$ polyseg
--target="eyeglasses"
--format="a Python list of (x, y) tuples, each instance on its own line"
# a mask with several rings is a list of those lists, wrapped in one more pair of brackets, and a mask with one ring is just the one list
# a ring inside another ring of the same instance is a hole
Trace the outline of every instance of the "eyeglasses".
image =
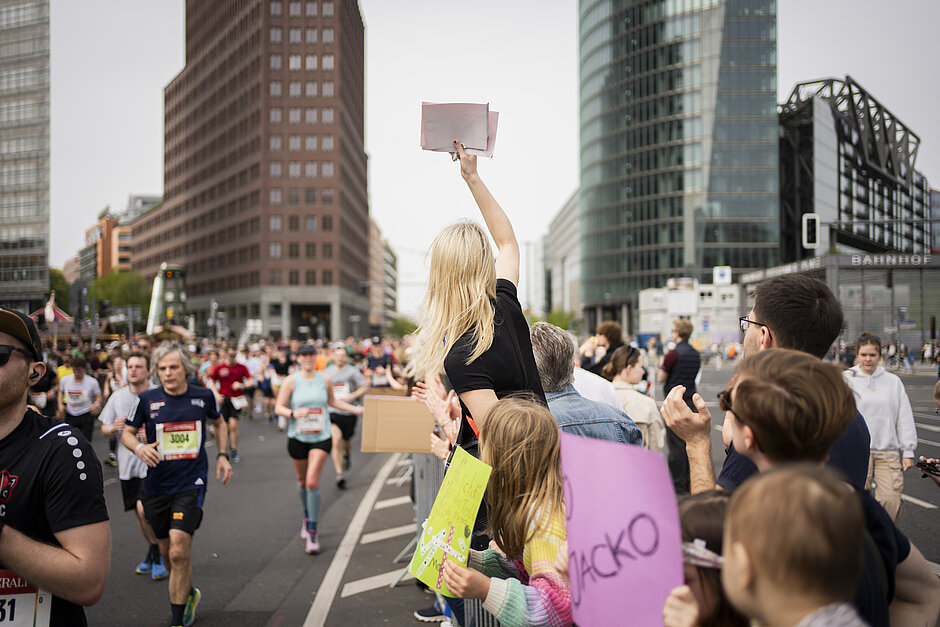
[(20, 353), (26, 357), (28, 361), (32, 361), (32, 353), (22, 348), (10, 345), (0, 345), (0, 367), (6, 365), (11, 355), (14, 351)]
[(730, 389), (726, 389), (718, 393), (717, 397), (719, 402), (720, 409), (723, 411), (729, 411), (743, 424), (746, 422), (736, 413), (732, 407)]
[(769, 333), (769, 326), (765, 324), (750, 320), (746, 316), (742, 316), (744, 317), (739, 318), (739, 323), (740, 329), (742, 333), (746, 333), (747, 330), (750, 324), (753, 324), (767, 328)]

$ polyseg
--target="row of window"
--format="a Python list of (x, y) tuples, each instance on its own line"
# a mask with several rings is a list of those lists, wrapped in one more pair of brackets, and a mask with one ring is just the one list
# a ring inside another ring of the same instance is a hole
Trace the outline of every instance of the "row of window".
[(44, 10), (40, 10), (42, 5), (34, 3), (22, 3), (20, 4), (10, 5), (0, 8), (0, 28), (10, 28), (37, 21), (44, 17), (48, 17), (48, 6)]
[[(333, 97), (335, 92), (334, 81), (323, 81), (321, 85), (318, 81), (312, 80), (308, 81), (289, 81), (287, 95), (292, 98), (306, 97), (311, 98), (316, 97), (319, 95), (323, 97)], [(276, 98), (283, 96), (282, 81), (277, 80), (269, 82), (269, 97)]]
[(12, 137), (0, 139), (0, 155), (5, 156), (21, 153), (34, 152), (40, 150), (48, 149), (49, 145), (48, 138), (40, 134), (35, 134), (30, 136), (20, 137)]
[[(329, 134), (321, 136), (310, 134), (304, 136), (298, 135), (288, 135), (287, 149), (292, 152), (298, 152), (302, 150), (310, 152), (319, 150), (326, 151), (330, 151), (334, 150), (334, 136)], [(274, 134), (269, 136), (269, 150), (273, 152), (278, 152), (284, 149), (283, 136)]]
[[(301, 171), (304, 178), (312, 179), (321, 176), (324, 178), (332, 178), (335, 172), (334, 163), (330, 161), (317, 162), (313, 161), (302, 162), (298, 161), (289, 161), (286, 168), (288, 178), (301, 178)], [(269, 176), (272, 178), (279, 178), (283, 176), (284, 169), (281, 161), (273, 161), (269, 163)]]
[(49, 40), (48, 36), (35, 36), (29, 39), (0, 43), (0, 58), (7, 60), (14, 57), (31, 55), (49, 52)]
[[(269, 232), (276, 233), (282, 232), (282, 216), (278, 214), (273, 214), (269, 216)], [(304, 230), (307, 232), (314, 232), (318, 231), (318, 218), (314, 215), (306, 215), (304, 218)], [(323, 215), (319, 221), (320, 230), (329, 232), (333, 230), (333, 223), (332, 216), (328, 215)], [(300, 229), (300, 216), (294, 215), (288, 216), (288, 231), (297, 233)]]
[[(318, 5), (320, 5), (320, 13), (325, 17), (331, 17), (334, 13), (334, 3), (331, 1), (318, 2), (314, 1), (291, 1), (286, 3), (289, 7), (287, 12), (290, 17), (300, 17), (305, 14), (308, 17), (316, 17), (318, 14)], [(269, 14), (273, 17), (278, 17), (283, 15), (283, 4), (286, 4), (280, 0), (271, 0), (269, 7)]]
[(20, 67), (13, 69), (8, 69), (0, 71), (0, 93), (15, 91), (31, 88), (36, 88), (47, 85), (49, 80), (49, 76), (47, 71), (42, 71), (37, 67)]
[[(327, 71), (333, 70), (335, 66), (335, 56), (332, 54), (325, 54), (321, 56), (316, 54), (289, 54), (287, 68), (292, 71), (306, 70), (307, 71), (313, 71), (320, 69)], [(280, 70), (283, 66), (283, 54), (275, 53), (269, 56), (269, 66), (271, 70)]]
[[(308, 44), (317, 44), (318, 40), (325, 44), (334, 43), (334, 28), (324, 28), (320, 31), (314, 27), (304, 29), (297, 27), (288, 29), (288, 43), (295, 44), (307, 43)], [(283, 43), (283, 32), (281, 27), (273, 26), (269, 32), (269, 39), (270, 43)]]
[(38, 120), (49, 116), (49, 109), (48, 104), (37, 98), (31, 99), (23, 99), (0, 102), (0, 125), (16, 123)]
[[(282, 259), (282, 242), (271, 242), (269, 245), (269, 258), (275, 260)], [(296, 242), (290, 242), (287, 246), (287, 254), (288, 258), (295, 259), (300, 257), (300, 244)], [(333, 247), (332, 243), (326, 242), (321, 245), (320, 250), (321, 257), (325, 259), (331, 259), (333, 256)], [(305, 245), (305, 254), (306, 258), (317, 258), (317, 244), (312, 242), (307, 242)]]
[[(269, 285), (279, 285), (283, 284), (283, 272), (278, 269), (271, 269), (269, 272)], [(333, 285), (333, 274), (332, 270), (321, 270), (320, 275), (321, 280), (319, 284), (326, 285)], [(289, 270), (287, 274), (288, 278), (287, 284), (291, 285), (300, 285), (300, 270)], [(305, 271), (305, 285), (317, 285), (317, 271), (309, 269)]]
[(34, 163), (15, 163), (17, 164), (0, 165), (0, 186), (5, 188), (19, 186), (36, 186), (48, 180), (48, 167), (40, 167)]
[[(287, 118), (287, 124), (316, 124), (318, 121), (318, 111), (319, 113), (319, 121), (325, 124), (333, 124), (335, 117), (333, 107), (325, 107), (318, 109), (315, 107), (308, 107), (304, 108), (296, 107), (287, 108), (288, 113)], [(272, 107), (269, 112), (269, 122), (272, 124), (280, 124), (283, 120), (283, 109), (279, 107)]]
[[(304, 204), (312, 205), (317, 203), (317, 188), (308, 188), (304, 190), (296, 188), (289, 188), (287, 195), (287, 201), (289, 205), (297, 205), (301, 204), (301, 194), (302, 190), (304, 194)], [(273, 188), (269, 190), (269, 204), (274, 205), (281, 205), (283, 201), (283, 193), (281, 188)], [(329, 188), (319, 190), (321, 203), (327, 205), (332, 204), (334, 196), (333, 190)]]

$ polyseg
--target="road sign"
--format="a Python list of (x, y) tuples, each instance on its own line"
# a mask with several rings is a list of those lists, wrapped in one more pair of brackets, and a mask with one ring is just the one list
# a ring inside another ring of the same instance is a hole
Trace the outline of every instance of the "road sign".
[(113, 324), (123, 323), (127, 321), (127, 316), (122, 312), (117, 313), (108, 316), (108, 321)]

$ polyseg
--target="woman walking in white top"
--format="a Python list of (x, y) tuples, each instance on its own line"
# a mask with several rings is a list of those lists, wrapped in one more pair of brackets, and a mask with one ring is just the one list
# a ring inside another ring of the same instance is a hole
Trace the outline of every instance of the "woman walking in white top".
[(865, 420), (871, 436), (869, 467), (865, 489), (870, 489), (873, 481), (875, 498), (896, 522), (902, 513), (903, 472), (913, 467), (917, 436), (910, 402), (902, 381), (895, 375), (888, 372), (880, 365), (882, 346), (879, 338), (871, 334), (863, 333), (856, 343), (856, 365), (842, 373), (855, 394), (857, 408)]
[(612, 379), (613, 387), (619, 398), (623, 408), (640, 430), (643, 438), (642, 447), (665, 454), (666, 450), (666, 437), (665, 426), (655, 401), (649, 396), (638, 391), (635, 387), (642, 379), (644, 372), (644, 358), (640, 350), (632, 346), (624, 345), (614, 351), (609, 362), (604, 368), (603, 375)]

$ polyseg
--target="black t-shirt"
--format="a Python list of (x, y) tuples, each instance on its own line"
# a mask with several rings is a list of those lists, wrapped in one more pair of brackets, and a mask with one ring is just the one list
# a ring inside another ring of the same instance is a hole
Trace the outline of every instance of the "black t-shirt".
[[(0, 521), (39, 542), (60, 546), (54, 534), (76, 527), (107, 521), (108, 514), (104, 497), (101, 467), (91, 446), (78, 431), (68, 425), (28, 410), (20, 424), (7, 436), (0, 441)], [(51, 613), (51, 625), (87, 625), (83, 607), (53, 595)]]
[(889, 626), (888, 608), (895, 595), (895, 573), (897, 564), (904, 561), (909, 556), (911, 548), (910, 541), (898, 529), (882, 506), (876, 501), (868, 491), (857, 491), (863, 510), (867, 535), (862, 573), (858, 586), (854, 603), (860, 614), (872, 627)]
[[(835, 442), (830, 450), (830, 458), (826, 465), (842, 472), (851, 484), (858, 490), (864, 489), (867, 476), (870, 447), (870, 433), (862, 415), (856, 411), (855, 417), (840, 437)], [(731, 443), (727, 450), (727, 455), (717, 480), (718, 485), (731, 492), (752, 475), (757, 473), (757, 468), (752, 461), (735, 450)]]
[[(459, 395), (469, 391), (492, 388), (499, 399), (516, 392), (529, 391), (547, 405), (532, 351), (528, 325), (517, 297), (516, 286), (509, 280), (501, 278), (497, 280), (496, 291), (493, 343), (487, 351), (468, 365), (466, 361), (474, 345), (471, 331), (459, 338), (445, 358), (445, 371), (455, 391)], [(466, 420), (469, 413), (462, 401), (463, 418), (457, 443), (464, 444), (472, 440), (474, 435)], [(513, 341), (513, 335), (519, 346), (518, 352)]]

